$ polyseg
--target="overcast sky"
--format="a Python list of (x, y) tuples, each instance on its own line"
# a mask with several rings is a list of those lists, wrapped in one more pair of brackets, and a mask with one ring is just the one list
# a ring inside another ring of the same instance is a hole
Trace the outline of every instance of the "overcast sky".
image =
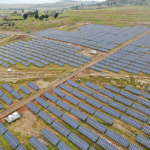
[[(3, 4), (33, 4), (46, 3), (53, 3), (61, 0), (0, 0), (0, 3)], [(103, 0), (85, 0), (88, 1), (105, 1)], [(82, 1), (84, 0), (80, 0)]]

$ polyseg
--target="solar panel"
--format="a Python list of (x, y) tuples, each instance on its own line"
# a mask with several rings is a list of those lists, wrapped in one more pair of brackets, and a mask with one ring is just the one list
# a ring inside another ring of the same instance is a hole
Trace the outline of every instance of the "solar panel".
[(12, 95), (19, 100), (22, 98), (22, 95), (16, 91), (14, 89), (11, 93), (11, 95)]
[(127, 146), (128, 148), (129, 142), (129, 141), (123, 137), (113, 131), (109, 129), (108, 129), (106, 133), (104, 134), (107, 136), (121, 145), (126, 148)]
[(2, 85), (3, 88), (10, 93), (13, 89), (14, 88), (11, 88), (8, 84), (4, 83), (6, 84)]
[(52, 91), (61, 97), (64, 97), (65, 95), (66, 94), (57, 88), (55, 86), (52, 90)]
[(150, 94), (146, 93), (142, 93), (144, 94), (142, 96), (150, 100)]
[(3, 136), (7, 142), (11, 145), (13, 149), (16, 149), (19, 144), (19, 142), (8, 130)]
[(39, 108), (32, 103), (30, 102), (29, 101), (26, 105), (28, 108), (36, 114), (39, 114), (37, 113), (41, 110)]
[(132, 116), (133, 117), (138, 119), (144, 122), (147, 122), (148, 118), (148, 117), (138, 112), (131, 109), (128, 109), (126, 112), (127, 114)]
[(132, 102), (131, 101), (120, 96), (116, 95), (114, 98), (115, 100), (128, 106), (131, 106), (132, 104)]
[(105, 86), (105, 88), (110, 90), (116, 93), (119, 93), (120, 91), (120, 89), (115, 87), (108, 84), (105, 84), (104, 88)]
[(141, 144), (147, 147), (148, 148), (150, 148), (150, 140), (143, 136), (139, 134), (138, 134), (135, 140)]
[(40, 149), (44, 150), (48, 150), (48, 148), (43, 145), (36, 137), (32, 136), (32, 137), (29, 141), (29, 142), (36, 150), (40, 150)]
[(43, 120), (49, 124), (50, 124), (55, 120), (49, 116), (49, 115), (42, 111), (41, 110), (38, 114), (39, 117), (43, 119)]
[(74, 90), (73, 89), (72, 94), (79, 98), (83, 100), (85, 100), (87, 96), (81, 93), (76, 90)]
[(95, 92), (94, 92), (92, 96), (105, 103), (107, 103), (109, 99)]
[(127, 108), (127, 107), (118, 103), (114, 101), (110, 100), (108, 103), (109, 105), (123, 112), (126, 112)]
[(78, 107), (84, 110), (93, 115), (95, 111), (95, 109), (81, 102), (82, 103), (79, 103)]
[(50, 105), (47, 109), (54, 114), (59, 117), (61, 117), (63, 114), (63, 112), (51, 105)]
[(150, 107), (150, 101), (140, 98), (136, 101), (148, 107)]
[(84, 121), (86, 120), (88, 116), (80, 111), (73, 108), (72, 108), (70, 112), (72, 114)]
[(88, 80), (85, 84), (87, 86), (95, 90), (98, 90), (100, 88), (98, 86), (94, 84), (89, 82)]
[(38, 97), (37, 99), (36, 97), (36, 102), (37, 102), (45, 108), (47, 108), (49, 105), (49, 103), (45, 101), (45, 100), (40, 97)]
[(19, 89), (23, 92), (28, 95), (32, 92), (31, 91), (22, 85)]
[(80, 87), (79, 86), (79, 84), (69, 79), (65, 82), (68, 82), (66, 83), (76, 88)]
[(70, 87), (62, 83), (59, 87), (69, 92), (72, 92), (73, 88)]
[(68, 137), (69, 140), (75, 144), (75, 145), (84, 150), (89, 150), (87, 149), (91, 146), (89, 144), (84, 141), (76, 135), (75, 134), (71, 132)]
[(7, 130), (3, 124), (1, 122), (0, 124), (0, 134), (3, 135)]
[(29, 85), (28, 86), (37, 91), (39, 88), (37, 85), (31, 82), (27, 84)]
[(103, 69), (95, 66), (91, 66), (90, 68), (99, 72), (103, 71), (101, 70)]
[(48, 130), (45, 128), (44, 128), (41, 133), (47, 140), (55, 146), (58, 144), (60, 140), (53, 134)]
[(63, 98), (66, 100), (75, 105), (78, 105), (79, 101), (76, 99), (68, 95), (67, 95)]
[(58, 131), (59, 132), (66, 137), (69, 135), (70, 131), (71, 130), (69, 130), (58, 122), (56, 121), (55, 120), (52, 124), (52, 127)]
[(57, 105), (61, 107), (67, 111), (71, 111), (70, 110), (72, 107), (64, 102), (60, 100), (59, 99), (56, 103)]
[(132, 100), (136, 101), (138, 97), (125, 91), (121, 90), (120, 94)]
[(1, 96), (1, 99), (7, 104), (9, 105), (14, 102), (9, 98), (9, 97), (4, 94)]
[(143, 150), (143, 149), (133, 143), (131, 143), (128, 149), (129, 150)]
[(2, 105), (0, 105), (0, 109), (2, 109)]
[(115, 94), (106, 90), (102, 88), (101, 89), (100, 87), (99, 92), (111, 98), (112, 98), (116, 95)]
[(15, 149), (18, 150), (26, 150), (22, 144), (21, 144)]
[(53, 102), (56, 102), (57, 100), (57, 98), (48, 92), (47, 91), (44, 95), (45, 97)]
[(98, 108), (101, 108), (102, 106), (102, 104), (93, 99), (92, 99), (88, 97), (86, 98), (86, 102)]
[(120, 150), (117, 148), (109, 142), (106, 140), (100, 137), (100, 138), (97, 142), (97, 144), (106, 150)]
[(113, 124), (114, 120), (114, 119), (98, 111), (96, 111), (94, 115), (95, 116), (100, 119), (106, 122), (111, 125)]
[(120, 117), (120, 120), (124, 121), (122, 122), (126, 122), (126, 123), (131, 125), (138, 129), (141, 129), (143, 124), (125, 115), (123, 115)]
[(126, 86), (125, 89), (126, 90), (135, 94), (140, 95), (138, 96), (142, 95), (143, 92), (140, 90), (138, 90), (129, 86)]
[(57, 146), (58, 150), (73, 150), (71, 148), (66, 145), (66, 144), (61, 141)]
[(144, 125), (144, 128), (143, 126), (142, 131), (149, 135), (150, 135), (150, 127), (146, 125)]

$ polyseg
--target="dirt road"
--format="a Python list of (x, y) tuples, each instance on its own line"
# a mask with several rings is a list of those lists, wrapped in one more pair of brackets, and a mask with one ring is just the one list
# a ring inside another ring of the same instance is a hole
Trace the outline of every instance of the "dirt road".
[(7, 116), (15, 111), (16, 111), (25, 105), (29, 102), (34, 100), (35, 99), (39, 96), (43, 95), (46, 92), (66, 81), (69, 79), (70, 79), (78, 74), (84, 70), (88, 68), (96, 63), (97, 63), (101, 60), (105, 58), (110, 55), (111, 55), (124, 47), (139, 39), (149, 33), (150, 33), (150, 30), (138, 36), (132, 40), (129, 41), (125, 43), (121, 46), (114, 49), (106, 55), (104, 56), (106, 57), (103, 57), (97, 58), (88, 64), (84, 66), (81, 68), (80, 68), (71, 74), (67, 76), (62, 79), (61, 79), (52, 85), (45, 89), (41, 91), (40, 91), (34, 95), (28, 98), (23, 100), (19, 103), (14, 106), (13, 106), (6, 110), (0, 113), (0, 119), (1, 119)]

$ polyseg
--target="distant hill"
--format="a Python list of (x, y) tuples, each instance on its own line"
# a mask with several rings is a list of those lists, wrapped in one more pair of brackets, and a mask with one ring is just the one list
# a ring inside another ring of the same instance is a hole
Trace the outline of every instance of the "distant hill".
[(150, 0), (106, 0), (106, 2), (104, 3), (115, 4), (115, 5), (118, 4), (124, 4), (137, 5), (146, 5), (150, 4)]

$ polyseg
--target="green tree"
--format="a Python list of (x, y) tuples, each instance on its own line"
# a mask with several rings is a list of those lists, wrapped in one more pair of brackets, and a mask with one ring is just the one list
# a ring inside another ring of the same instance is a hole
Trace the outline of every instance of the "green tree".
[(28, 15), (28, 14), (25, 13), (23, 16), (24, 20), (27, 19)]
[(13, 22), (12, 25), (13, 26), (16, 24)]
[(35, 14), (35, 18), (38, 19), (39, 18), (38, 14)]
[(43, 17), (43, 15), (38, 18), (41, 20), (45, 19)]
[(45, 18), (49, 18), (49, 15), (45, 15)]
[(58, 16), (58, 13), (57, 12), (54, 16), (55, 20)]

